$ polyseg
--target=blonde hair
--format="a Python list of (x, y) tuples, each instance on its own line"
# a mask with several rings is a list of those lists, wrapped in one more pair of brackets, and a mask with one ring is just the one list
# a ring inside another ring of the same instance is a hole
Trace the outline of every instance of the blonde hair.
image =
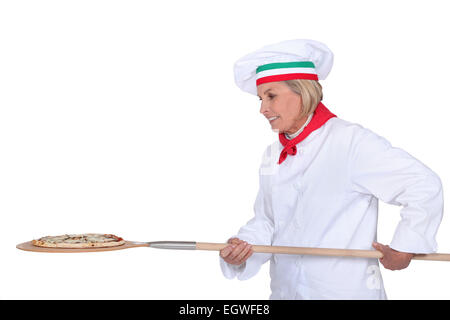
[(298, 79), (288, 80), (283, 81), (290, 89), (301, 96), (302, 100), (302, 111), (300, 117), (308, 116), (314, 112), (316, 108), (319, 103), (323, 99), (322, 86), (318, 81), (314, 80)]

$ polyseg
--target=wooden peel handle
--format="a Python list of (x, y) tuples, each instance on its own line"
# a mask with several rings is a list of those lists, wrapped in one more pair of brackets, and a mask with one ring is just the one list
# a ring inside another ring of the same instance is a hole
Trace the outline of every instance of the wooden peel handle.
[(432, 254), (415, 254), (412, 259), (417, 260), (421, 260), (440, 261), (450, 261), (450, 254), (430, 253)]
[[(299, 247), (281, 246), (251, 245), (253, 252), (263, 253), (286, 254), (312, 255), (329, 256), (355, 257), (370, 258), (382, 258), (383, 254), (379, 251), (375, 250), (340, 249), (326, 248)], [(434, 253), (430, 254), (417, 254), (411, 259), (420, 260), (447, 261), (450, 261), (450, 254), (443, 254)], [(219, 251), (229, 245), (225, 243), (214, 243), (196, 242), (196, 250), (204, 250)]]

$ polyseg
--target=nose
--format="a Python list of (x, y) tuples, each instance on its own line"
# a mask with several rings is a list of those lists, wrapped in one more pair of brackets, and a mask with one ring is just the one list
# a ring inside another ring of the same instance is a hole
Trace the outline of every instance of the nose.
[(260, 113), (263, 114), (267, 113), (269, 111), (269, 107), (263, 102), (261, 102)]

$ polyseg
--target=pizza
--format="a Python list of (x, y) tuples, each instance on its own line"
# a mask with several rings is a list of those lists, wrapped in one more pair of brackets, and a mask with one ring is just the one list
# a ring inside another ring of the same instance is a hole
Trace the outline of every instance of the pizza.
[(40, 238), (36, 240), (32, 240), (32, 244), (36, 246), (42, 247), (59, 248), (90, 248), (94, 247), (98, 248), (105, 247), (111, 247), (123, 245), (126, 241), (121, 238), (112, 234), (104, 234), (88, 233), (86, 234), (68, 234), (56, 236), (48, 236)]

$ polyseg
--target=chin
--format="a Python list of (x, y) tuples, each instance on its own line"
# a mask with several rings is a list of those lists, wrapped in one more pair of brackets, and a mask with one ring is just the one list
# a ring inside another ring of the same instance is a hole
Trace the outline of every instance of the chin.
[(277, 126), (273, 126), (271, 127), (272, 131), (277, 133), (281, 132), (279, 128)]

